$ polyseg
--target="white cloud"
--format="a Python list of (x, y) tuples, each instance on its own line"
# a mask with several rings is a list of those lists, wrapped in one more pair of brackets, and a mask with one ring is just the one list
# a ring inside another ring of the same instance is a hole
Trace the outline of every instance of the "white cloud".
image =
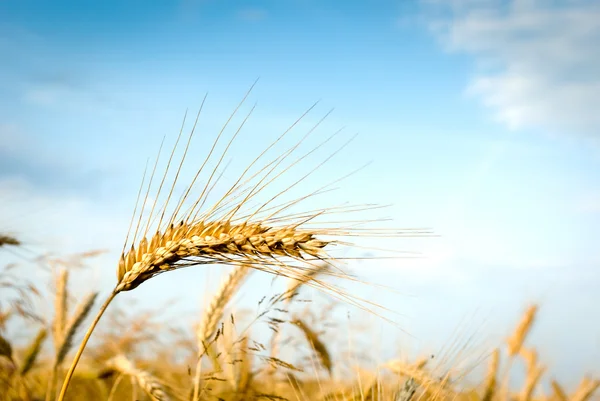
[(540, 128), (551, 133), (574, 134), (598, 138), (600, 134), (600, 114), (597, 109), (600, 102), (600, 18), (600, 3), (588, 1), (570, 1), (558, 6), (545, 1), (514, 0), (510, 2), (461, 0), (449, 2), (426, 0), (429, 11), (433, 11), (430, 27), (437, 33), (449, 51), (469, 53), (476, 57), (480, 70), (467, 88), (467, 93), (479, 97), (485, 105), (492, 109), (496, 119), (512, 128)]

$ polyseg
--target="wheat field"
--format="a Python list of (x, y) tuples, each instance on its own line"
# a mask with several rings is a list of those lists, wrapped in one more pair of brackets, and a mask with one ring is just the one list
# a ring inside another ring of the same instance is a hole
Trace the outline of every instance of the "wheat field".
[[(425, 399), (454, 400), (583, 401), (594, 398), (600, 379), (584, 376), (578, 387), (567, 389), (553, 379), (549, 390), (540, 384), (551, 375), (535, 348), (526, 341), (539, 307), (530, 305), (504, 344), (488, 352), (479, 364), (488, 364), (486, 374), (476, 382), (464, 380), (464, 368), (440, 365), (427, 356), (413, 360), (400, 358), (380, 362), (375, 369), (357, 366), (336, 351), (339, 337), (327, 335), (327, 316), (317, 316), (320, 310), (301, 298), (309, 287), (339, 301), (377, 315), (378, 306), (344, 291), (341, 282), (358, 279), (346, 273), (344, 267), (354, 259), (339, 256), (338, 249), (360, 247), (362, 238), (426, 237), (434, 233), (424, 229), (374, 229), (366, 220), (357, 225), (353, 213), (369, 211), (378, 205), (326, 206), (316, 210), (302, 210), (303, 202), (330, 188), (311, 189), (298, 198), (284, 199), (288, 192), (313, 174), (328, 174), (318, 165), (296, 181), (286, 181), (286, 172), (330, 140), (325, 140), (304, 153), (296, 154), (312, 130), (270, 159), (266, 156), (272, 145), (254, 159), (224, 192), (214, 193), (221, 178), (224, 158), (251, 113), (252, 109), (227, 140), (223, 133), (246, 100), (247, 94), (201, 160), (192, 181), (182, 185), (178, 180), (190, 156), (187, 152), (201, 114), (197, 115), (188, 137), (181, 130), (163, 168), (158, 166), (162, 150), (146, 171), (138, 192), (138, 198), (116, 270), (114, 289), (89, 288), (86, 295), (75, 297), (71, 273), (75, 261), (42, 261), (50, 267), (52, 279), (47, 293), (36, 289), (33, 284), (11, 274), (11, 265), (0, 272), (0, 282), (15, 295), (0, 308), (0, 400), (184, 400), (368, 400), (415, 401)], [(121, 293), (134, 290), (156, 276), (183, 268), (202, 269), (204, 265), (215, 265), (227, 270), (220, 286), (212, 289), (200, 316), (189, 316), (191, 329), (186, 332), (171, 331), (167, 343), (157, 334), (170, 328), (153, 321), (153, 314), (137, 314), (114, 309), (113, 300)], [(286, 284), (286, 291), (265, 294), (254, 317), (236, 310), (234, 301), (250, 275), (270, 275)], [(509, 384), (514, 362), (526, 366), (521, 389)], [(33, 334), (25, 340), (10, 337), (8, 327), (17, 323), (26, 325)], [(0, 252), (22, 245), (18, 238), (0, 232)], [(78, 253), (77, 262), (95, 257), (97, 251)], [(256, 324), (267, 324), (270, 335), (257, 335)], [(52, 305), (52, 314), (42, 314), (38, 308), (41, 304)], [(272, 144), (277, 143), (290, 133), (296, 122)], [(273, 191), (274, 182), (282, 183), (282, 189)]]

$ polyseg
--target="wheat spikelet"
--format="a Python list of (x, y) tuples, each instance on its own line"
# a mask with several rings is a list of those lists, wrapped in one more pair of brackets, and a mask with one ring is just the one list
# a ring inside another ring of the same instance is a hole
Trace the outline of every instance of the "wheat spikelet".
[(170, 398), (165, 391), (161, 383), (156, 378), (146, 371), (139, 369), (127, 358), (123, 355), (117, 355), (109, 361), (108, 366), (125, 375), (135, 378), (140, 387), (148, 394), (153, 401), (170, 401)]
[(319, 338), (318, 334), (313, 331), (307, 324), (300, 319), (298, 317), (291, 322), (301, 329), (306, 339), (319, 358), (322, 364), (331, 375), (332, 369), (332, 360), (329, 352), (324, 342)]
[(522, 319), (511, 337), (507, 340), (508, 354), (512, 357), (518, 354), (531, 328), (538, 310), (538, 305), (531, 305), (526, 311)]
[(19, 371), (21, 376), (25, 376), (31, 369), (34, 365), (37, 358), (40, 352), (44, 341), (47, 335), (47, 331), (45, 328), (41, 328), (34, 339), (27, 348), (24, 355)]
[(53, 337), (55, 349), (59, 349), (59, 344), (61, 343), (65, 328), (67, 316), (68, 316), (68, 302), (67, 304), (68, 292), (67, 286), (68, 282), (68, 269), (61, 269), (56, 277), (54, 318), (52, 326)]
[(491, 401), (493, 398), (496, 390), (497, 384), (497, 374), (499, 367), (499, 356), (500, 352), (499, 349), (495, 349), (492, 354), (488, 369), (486, 376), (484, 387), (484, 394), (481, 401)]
[(96, 293), (90, 293), (78, 306), (76, 310), (64, 329), (61, 342), (57, 348), (55, 366), (59, 366), (63, 361), (73, 344), (73, 340), (79, 328), (90, 312), (98, 294)]

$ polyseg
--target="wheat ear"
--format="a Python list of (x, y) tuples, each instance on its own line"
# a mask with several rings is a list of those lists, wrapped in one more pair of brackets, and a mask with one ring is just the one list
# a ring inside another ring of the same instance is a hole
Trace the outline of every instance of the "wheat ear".
[(118, 355), (110, 361), (109, 366), (113, 368), (117, 371), (125, 375), (135, 378), (140, 387), (144, 390), (153, 401), (170, 401), (170, 398), (167, 394), (158, 379), (153, 376), (149, 373), (136, 367), (129, 359), (122, 355)]
[(406, 376), (408, 378), (413, 379), (416, 384), (425, 391), (430, 394), (430, 399), (436, 399), (441, 396), (449, 396), (449, 398), (457, 397), (455, 393), (446, 387), (449, 378), (449, 374), (444, 375), (439, 381), (433, 378), (425, 371), (414, 366), (398, 360), (386, 363), (385, 367), (397, 374)]
[(538, 306), (534, 304), (528, 307), (522, 317), (514, 332), (506, 341), (509, 359), (503, 371), (502, 389), (503, 397), (507, 396), (509, 391), (508, 386), (509, 375), (515, 356), (519, 354), (528, 334), (531, 329), (538, 311)]
[(530, 331), (537, 313), (538, 309), (538, 305), (531, 305), (526, 311), (513, 334), (507, 341), (508, 353), (510, 357), (516, 356), (520, 351), (524, 343), (526, 338)]
[(203, 319), (197, 330), (197, 341), (201, 354), (199, 355), (195, 373), (194, 384), (193, 400), (197, 400), (199, 396), (199, 391), (200, 387), (202, 354), (206, 352), (216, 360), (216, 358), (211, 353), (211, 346), (210, 341), (216, 330), (220, 320), (222, 319), (223, 312), (227, 304), (250, 272), (250, 268), (244, 265), (235, 268), (223, 282), (218, 290), (213, 297), (208, 309), (205, 311)]
[[(96, 325), (111, 302), (118, 293), (134, 289), (150, 278), (165, 272), (193, 265), (222, 264), (233, 266), (246, 265), (254, 269), (288, 277), (301, 269), (286, 260), (305, 262), (332, 258), (324, 251), (338, 242), (323, 236), (360, 236), (370, 232), (360, 228), (306, 228), (314, 219), (335, 211), (326, 209), (302, 213), (283, 215), (285, 211), (305, 199), (322, 193), (330, 184), (296, 200), (278, 205), (273, 204), (279, 197), (301, 182), (334, 156), (337, 151), (302, 177), (251, 211), (245, 209), (251, 201), (275, 180), (332, 138), (335, 134), (279, 171), (276, 170), (298, 147), (320, 122), (293, 146), (269, 162), (252, 175), (249, 170), (304, 117), (312, 107), (297, 120), (244, 170), (237, 180), (213, 206), (201, 213), (210, 193), (220, 177), (217, 173), (232, 143), (246, 122), (253, 109), (248, 114), (228, 143), (212, 171), (200, 195), (192, 205), (186, 209), (184, 205), (195, 184), (198, 177), (211, 157), (223, 132), (252, 89), (251, 87), (222, 128), (192, 182), (185, 191), (169, 217), (166, 212), (172, 198), (202, 107), (198, 113), (166, 200), (155, 214), (154, 202), (145, 225), (141, 222), (158, 161), (157, 157), (138, 216), (137, 224), (133, 224), (143, 187), (142, 183), (117, 271), (117, 285), (102, 306), (85, 335), (67, 373), (57, 401), (63, 401), (75, 368)], [(183, 132), (183, 123), (155, 197), (159, 199), (174, 154)], [(406, 236), (406, 231), (400, 233), (384, 230), (379, 235), (372, 231), (367, 235)], [(419, 236), (424, 233), (419, 230), (408, 230), (408, 236)], [(152, 234), (149, 227), (156, 221), (156, 231)], [(132, 233), (130, 251), (125, 251), (130, 239)]]
[(54, 312), (54, 320), (52, 326), (52, 330), (55, 349), (58, 349), (59, 345), (62, 340), (62, 338), (65, 327), (68, 314), (68, 270), (63, 268), (59, 272), (56, 277), (55, 303)]

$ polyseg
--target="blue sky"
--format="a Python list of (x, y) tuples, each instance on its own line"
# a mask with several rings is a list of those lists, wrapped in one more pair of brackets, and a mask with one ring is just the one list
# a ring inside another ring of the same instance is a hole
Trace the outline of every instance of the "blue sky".
[[(335, 107), (314, 141), (345, 126), (344, 139), (358, 132), (358, 137), (324, 168), (328, 177), (338, 177), (367, 162), (373, 163), (342, 183), (340, 190), (322, 202), (348, 201), (393, 204), (382, 213), (401, 227), (431, 227), (442, 237), (417, 241), (389, 240), (389, 248), (422, 251), (428, 259), (366, 262), (350, 266), (358, 275), (396, 287), (403, 295), (383, 294), (368, 288), (355, 289), (406, 316), (399, 323), (429, 348), (449, 337), (462, 318), (478, 311), (490, 337), (499, 342), (529, 300), (542, 302), (542, 312), (533, 339), (554, 371), (573, 380), (592, 369), (600, 356), (600, 325), (589, 318), (600, 299), (597, 290), (600, 279), (597, 239), (600, 225), (599, 68), (600, 7), (590, 1), (549, 2), (451, 0), (347, 2), (317, 1), (226, 2), (189, 0), (177, 2), (64, 2), (2, 1), (0, 5), (0, 197), (3, 203), (0, 218), (5, 229), (25, 239), (36, 252), (75, 252), (99, 247), (110, 250), (94, 267), (99, 289), (108, 290), (114, 283), (114, 272), (146, 159), (155, 154), (163, 134), (174, 140), (186, 109), (197, 110), (205, 93), (209, 94), (197, 145), (198, 157), (254, 80), (261, 77), (243, 113), (257, 101), (257, 107), (236, 148), (256, 155), (317, 100), (321, 101), (295, 136)], [(122, 298), (149, 300), (155, 284), (169, 288), (179, 297), (201, 302), (198, 289), (221, 277), (218, 270), (181, 272), (159, 277)], [(320, 176), (300, 191), (313, 189), (323, 180)], [(248, 290), (249, 300), (260, 292)], [(236, 156), (233, 165), (244, 165)]]

